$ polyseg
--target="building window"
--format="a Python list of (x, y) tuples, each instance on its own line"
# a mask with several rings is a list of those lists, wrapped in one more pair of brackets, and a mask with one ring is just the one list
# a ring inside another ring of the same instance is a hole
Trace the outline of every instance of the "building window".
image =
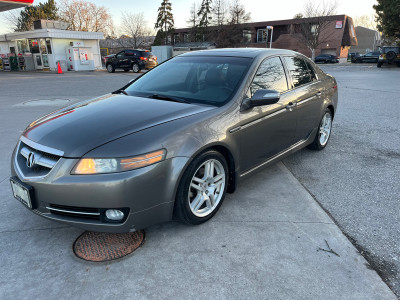
[(267, 29), (258, 29), (257, 32), (257, 43), (262, 43), (267, 41)]
[(24, 54), (25, 53), (29, 53), (30, 51), (29, 47), (28, 40), (17, 40), (17, 45), (18, 53)]
[(174, 37), (174, 44), (179, 43), (180, 43), (180, 38), (179, 34), (175, 34)]
[(243, 33), (244, 43), (251, 43), (252, 39), (252, 37), (251, 30), (243, 30)]
[(186, 43), (190, 42), (190, 34), (189, 33), (185, 33), (183, 37), (184, 41), (184, 43)]
[(52, 51), (50, 39), (46, 39), (47, 52), (48, 54), (52, 54)]
[(40, 53), (39, 42), (39, 40), (37, 39), (31, 39), (33, 40), (28, 40), (29, 42), (30, 52), (34, 54), (36, 53)]
[(312, 25), (311, 26), (311, 33), (314, 35), (316, 35), (318, 27), (318, 25), (314, 25), (316, 24)]

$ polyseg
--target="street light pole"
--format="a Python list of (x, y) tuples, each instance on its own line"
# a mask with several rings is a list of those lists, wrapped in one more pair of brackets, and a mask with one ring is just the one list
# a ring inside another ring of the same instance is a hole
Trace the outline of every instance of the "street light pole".
[(266, 27), (267, 33), (267, 40), (266, 38), (267, 46), (268, 48), (268, 30), (271, 30), (270, 44), (269, 48), (272, 48), (272, 44), (273, 32), (273, 26), (268, 26)]

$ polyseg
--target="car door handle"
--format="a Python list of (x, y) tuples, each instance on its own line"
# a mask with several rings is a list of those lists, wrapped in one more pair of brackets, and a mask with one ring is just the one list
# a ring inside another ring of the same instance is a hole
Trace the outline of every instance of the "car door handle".
[(289, 109), (287, 110), (291, 111), (295, 108), (296, 104), (297, 103), (289, 102), (287, 106), (286, 105), (286, 109)]

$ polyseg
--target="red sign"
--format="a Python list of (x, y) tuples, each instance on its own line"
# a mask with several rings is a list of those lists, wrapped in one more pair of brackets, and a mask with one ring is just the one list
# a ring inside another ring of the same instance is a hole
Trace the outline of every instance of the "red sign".
[(10, 3), (15, 3), (20, 4), (29, 5), (33, 4), (34, 0), (0, 0), (0, 4), (1, 2)]
[(19, 8), (31, 5), (33, 4), (34, 0), (0, 0), (0, 12), (11, 10), (17, 8)]
[(336, 21), (336, 28), (340, 28), (338, 29), (342, 28), (343, 24), (343, 21)]

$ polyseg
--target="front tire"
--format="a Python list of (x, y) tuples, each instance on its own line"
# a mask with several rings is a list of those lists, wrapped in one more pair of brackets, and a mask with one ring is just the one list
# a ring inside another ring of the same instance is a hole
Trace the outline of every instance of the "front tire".
[(309, 149), (316, 150), (321, 150), (325, 148), (329, 140), (331, 134), (332, 128), (332, 122), (333, 118), (330, 109), (326, 108), (320, 122), (319, 126), (318, 131), (314, 140), (311, 144), (307, 146)]
[(175, 203), (175, 218), (185, 223), (192, 225), (197, 225), (205, 222), (212, 218), (217, 212), (224, 200), (228, 184), (228, 168), (227, 163), (223, 155), (216, 151), (211, 150), (202, 153), (192, 161), (186, 170), (182, 178), (178, 188)]

